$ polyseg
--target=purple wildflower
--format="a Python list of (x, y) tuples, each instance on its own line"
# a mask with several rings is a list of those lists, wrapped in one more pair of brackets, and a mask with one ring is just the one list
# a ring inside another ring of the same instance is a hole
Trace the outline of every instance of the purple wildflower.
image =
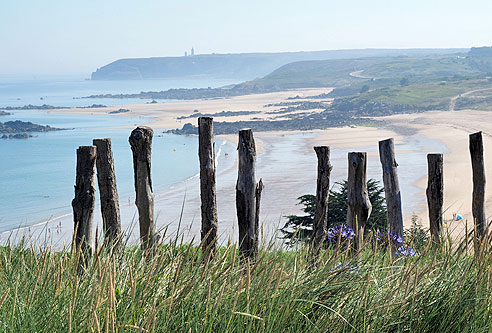
[(401, 236), (396, 232), (387, 231), (381, 232), (382, 231), (378, 231), (375, 233), (375, 237), (378, 243), (381, 247), (385, 247), (391, 243), (396, 246), (400, 246), (403, 244), (403, 240)]
[(408, 256), (414, 257), (416, 255), (416, 251), (409, 247), (401, 246), (397, 249), (396, 255), (399, 256), (407, 257)]
[(339, 241), (343, 243), (355, 237), (355, 233), (354, 233), (353, 229), (352, 229), (346, 225), (341, 224), (343, 225), (340, 225), (334, 226), (328, 229), (327, 236), (327, 241), (333, 244), (335, 244)]

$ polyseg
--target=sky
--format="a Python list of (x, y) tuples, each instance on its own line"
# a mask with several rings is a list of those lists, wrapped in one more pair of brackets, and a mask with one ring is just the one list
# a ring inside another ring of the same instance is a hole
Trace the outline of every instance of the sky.
[(181, 56), (193, 46), (196, 54), (215, 53), (269, 52), (373, 48), (466, 48), (474, 46), (492, 45), (492, 0), (486, 0), (314, 0), (130, 0), (0, 0), (0, 75), (87, 74), (108, 63), (121, 58), (173, 56)]

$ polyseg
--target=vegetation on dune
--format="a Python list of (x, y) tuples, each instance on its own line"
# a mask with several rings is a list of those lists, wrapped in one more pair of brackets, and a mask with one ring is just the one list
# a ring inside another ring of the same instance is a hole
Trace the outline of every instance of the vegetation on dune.
[(204, 263), (199, 248), (189, 244), (177, 245), (174, 238), (168, 245), (159, 245), (153, 257), (146, 260), (138, 248), (128, 248), (119, 256), (99, 247), (88, 263), (88, 269), (81, 273), (77, 269), (82, 254), (74, 251), (53, 252), (48, 249), (35, 250), (27, 244), (0, 247), (0, 325), (2, 331), (21, 332), (25, 331), (48, 332), (88, 331), (227, 332), (397, 332), (404, 331), (439, 332), (488, 331), (492, 326), (490, 283), (492, 279), (490, 241), (489, 237), (482, 245), (482, 251), (474, 256), (468, 255), (466, 249), (448, 240), (440, 247), (424, 246), (415, 257), (403, 255), (394, 257), (388, 247), (384, 251), (373, 242), (367, 242), (361, 252), (355, 254), (349, 247), (333, 246), (321, 250), (319, 261), (313, 266), (308, 247), (301, 245), (295, 250), (283, 250), (271, 244), (262, 248), (255, 263), (241, 262), (234, 246), (221, 247), (211, 262)]

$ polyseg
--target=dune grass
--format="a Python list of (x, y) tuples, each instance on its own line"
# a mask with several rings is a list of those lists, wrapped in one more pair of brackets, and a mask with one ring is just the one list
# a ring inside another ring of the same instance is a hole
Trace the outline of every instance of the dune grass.
[(22, 244), (0, 248), (0, 331), (7, 332), (114, 332), (333, 332), (397, 332), (404, 331), (443, 332), (490, 331), (492, 322), (491, 298), (492, 260), (490, 241), (486, 241), (476, 255), (448, 239), (443, 246), (422, 248), (417, 257), (393, 257), (390, 250), (381, 250), (369, 243), (358, 254), (342, 246), (323, 250), (319, 262), (313, 264), (307, 247), (285, 249), (273, 243), (262, 247), (256, 262), (240, 261), (235, 245), (222, 246), (210, 262), (204, 263), (198, 246), (190, 244), (177, 244), (171, 240), (158, 246), (152, 258), (145, 258), (138, 247), (128, 247), (118, 255), (100, 246), (90, 260), (85, 271), (77, 272), (82, 253), (71, 250), (53, 251)]

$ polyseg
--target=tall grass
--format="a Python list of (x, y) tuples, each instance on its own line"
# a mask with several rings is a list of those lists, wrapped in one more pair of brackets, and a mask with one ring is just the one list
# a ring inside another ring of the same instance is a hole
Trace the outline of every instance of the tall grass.
[(99, 332), (103, 331), (136, 332), (154, 331), (165, 332), (221, 332), (234, 331), (249, 332), (391, 332), (404, 331), (443, 332), (490, 331), (492, 320), (491, 302), (492, 258), (489, 241), (482, 244), (483, 251), (473, 256), (449, 240), (442, 247), (425, 247), (417, 257), (393, 257), (391, 251), (382, 251), (369, 244), (358, 254), (341, 247), (322, 250), (319, 262), (313, 264), (306, 246), (291, 251), (271, 244), (262, 248), (255, 263), (240, 261), (235, 245), (222, 246), (210, 262), (204, 263), (198, 246), (174, 243), (175, 239), (159, 246), (152, 258), (144, 258), (139, 248), (128, 248), (118, 255), (99, 246), (84, 272), (77, 272), (82, 253), (68, 250), (56, 252), (23, 244), (0, 248), (0, 331), (13, 332)]

